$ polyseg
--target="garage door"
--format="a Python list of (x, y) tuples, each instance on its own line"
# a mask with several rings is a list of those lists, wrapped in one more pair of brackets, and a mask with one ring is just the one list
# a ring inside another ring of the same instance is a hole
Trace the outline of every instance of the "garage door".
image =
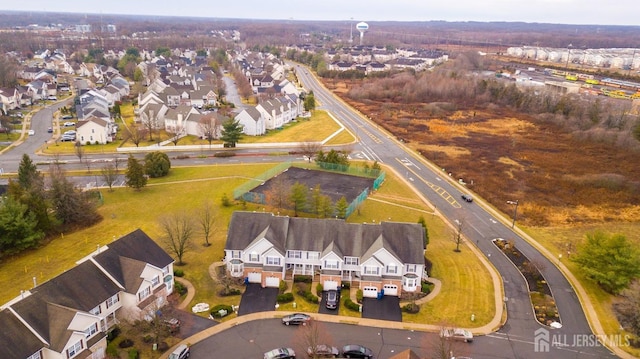
[(375, 298), (377, 297), (378, 289), (375, 287), (363, 287), (363, 297), (371, 298)]
[(266, 287), (273, 287), (278, 288), (280, 283), (280, 279), (277, 277), (270, 276), (266, 278), (265, 283)]
[(323, 284), (323, 288), (325, 291), (332, 290), (337, 290), (338, 288), (338, 283), (337, 281), (326, 280)]
[(398, 294), (398, 286), (396, 285), (385, 284), (383, 287), (384, 293), (384, 295), (395, 296), (399, 295)]
[(252, 272), (248, 274), (248, 279), (250, 283), (261, 283), (262, 281), (262, 276), (261, 272)]

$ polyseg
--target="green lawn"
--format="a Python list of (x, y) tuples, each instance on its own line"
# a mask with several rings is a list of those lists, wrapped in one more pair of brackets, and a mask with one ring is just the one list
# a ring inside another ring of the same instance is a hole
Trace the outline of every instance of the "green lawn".
[[(0, 302), (5, 302), (19, 295), (20, 290), (31, 289), (34, 276), (39, 283), (49, 279), (74, 266), (76, 261), (95, 250), (98, 245), (107, 245), (111, 241), (136, 229), (140, 228), (160, 243), (162, 234), (157, 224), (160, 217), (181, 211), (192, 212), (202, 207), (205, 201), (211, 201), (219, 214), (219, 225), (209, 247), (203, 246), (203, 239), (198, 236), (192, 249), (185, 254), (184, 277), (196, 286), (196, 294), (192, 303), (206, 302), (213, 306), (217, 304), (238, 304), (240, 296), (218, 297), (215, 283), (209, 274), (209, 266), (214, 262), (222, 260), (227, 226), (233, 210), (264, 210), (249, 203), (245, 209), (239, 204), (232, 207), (222, 207), (220, 200), (223, 194), (230, 195), (237, 186), (275, 166), (275, 164), (244, 164), (230, 166), (224, 165), (205, 167), (180, 167), (172, 169), (169, 176), (149, 182), (147, 187), (138, 192), (128, 188), (120, 188), (111, 192), (103, 190), (104, 204), (98, 209), (104, 218), (98, 225), (79, 231), (57, 236), (37, 250), (27, 252), (14, 258), (6, 259), (0, 264), (0, 283), (5, 289), (0, 296)], [(431, 241), (427, 255), (434, 263), (434, 274), (445, 283), (441, 294), (418, 315), (406, 320), (436, 324), (444, 318), (453, 323), (465, 326), (469, 310), (475, 310), (478, 325), (489, 320), (493, 314), (492, 287), (482, 283), (489, 283), (489, 275), (469, 250), (463, 249), (462, 253), (455, 253), (444, 225), (437, 217), (431, 215), (427, 206), (416, 203), (414, 193), (403, 186), (393, 176), (389, 176), (381, 189), (365, 202), (360, 211), (349, 218), (349, 222), (369, 222), (385, 220), (416, 222), (422, 214), (427, 220)], [(305, 309), (308, 303), (297, 297), (298, 309)], [(317, 305), (309, 305), (309, 309), (317, 312)], [(291, 305), (283, 305), (281, 309), (287, 309)], [(469, 294), (460, 297), (460, 291)], [(379, 196), (384, 202), (375, 201)]]

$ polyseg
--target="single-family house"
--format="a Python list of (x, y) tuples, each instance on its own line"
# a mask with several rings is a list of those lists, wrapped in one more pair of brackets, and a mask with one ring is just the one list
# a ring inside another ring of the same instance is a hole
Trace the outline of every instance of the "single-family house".
[(375, 297), (380, 294), (398, 296), (403, 292), (419, 292), (424, 274), (424, 228), (416, 223), (382, 222), (378, 224), (355, 224), (336, 219), (324, 219), (277, 216), (273, 214), (237, 211), (233, 213), (226, 241), (224, 262), (230, 275), (243, 278), (250, 283), (258, 283), (267, 287), (278, 287), (281, 279), (290, 279), (296, 275), (311, 275), (327, 290), (340, 288), (342, 282), (349, 282), (351, 286), (362, 289), (365, 297)]
[(261, 112), (254, 107), (249, 107), (242, 110), (237, 116), (236, 114), (235, 120), (242, 126), (242, 130), (244, 134), (251, 136), (258, 136), (266, 134), (266, 125), (265, 120)]
[(113, 141), (112, 136), (112, 132), (110, 122), (99, 118), (95, 116), (91, 116), (83, 120), (77, 122), (76, 127), (77, 132), (76, 137), (77, 141), (82, 145), (91, 144), (105, 144)]

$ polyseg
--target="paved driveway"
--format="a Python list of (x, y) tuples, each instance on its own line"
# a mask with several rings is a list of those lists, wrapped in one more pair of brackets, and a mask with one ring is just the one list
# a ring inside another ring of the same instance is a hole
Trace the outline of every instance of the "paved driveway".
[(187, 338), (208, 328), (218, 324), (218, 322), (210, 319), (199, 316), (193, 313), (181, 310), (177, 310), (172, 314), (181, 321), (180, 331), (175, 335), (183, 339)]
[(318, 312), (322, 314), (338, 315), (341, 300), (340, 291), (338, 291), (338, 304), (336, 309), (327, 309), (326, 306), (326, 301), (327, 291), (323, 291), (320, 303), (319, 304), (319, 308)]
[(395, 296), (384, 296), (380, 299), (370, 298), (363, 298), (362, 317), (365, 318), (377, 319), (402, 322), (402, 318), (401, 309), (399, 303), (399, 298)]
[(260, 283), (248, 283), (241, 299), (238, 311), (238, 316), (251, 313), (266, 311), (274, 311), (279, 288), (262, 288)]

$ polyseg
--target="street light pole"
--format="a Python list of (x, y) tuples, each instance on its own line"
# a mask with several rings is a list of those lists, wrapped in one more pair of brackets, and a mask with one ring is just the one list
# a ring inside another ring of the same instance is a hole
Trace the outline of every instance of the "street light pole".
[(517, 216), (517, 210), (519, 201), (517, 200), (513, 201), (507, 201), (507, 204), (513, 205), (515, 206), (514, 209), (513, 217), (512, 226), (511, 228), (514, 228)]

